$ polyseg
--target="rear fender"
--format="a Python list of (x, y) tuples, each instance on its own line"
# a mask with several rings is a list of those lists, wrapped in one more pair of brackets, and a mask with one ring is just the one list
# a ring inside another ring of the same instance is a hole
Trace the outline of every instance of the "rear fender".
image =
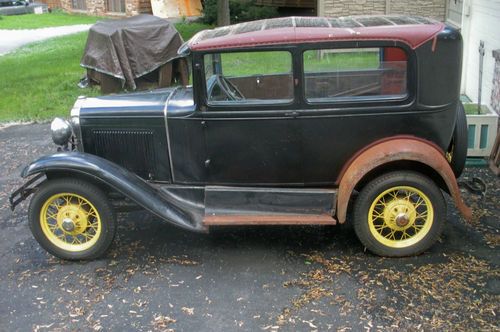
[(104, 184), (119, 192), (133, 201), (137, 204), (155, 215), (168, 222), (189, 230), (201, 231), (205, 230), (202, 224), (203, 214), (199, 207), (193, 206), (195, 205), (167, 192), (159, 190), (135, 174), (114, 163), (91, 154), (76, 152), (71, 152), (67, 153), (60, 153), (42, 157), (28, 166), (23, 170), (21, 175), (23, 178), (40, 173), (59, 173), (65, 176), (79, 175), (84, 175)]
[(413, 137), (409, 138), (396, 138), (385, 140), (371, 146), (360, 153), (349, 163), (340, 177), (337, 206), (337, 217), (340, 224), (345, 222), (349, 200), (357, 184), (371, 171), (380, 166), (396, 161), (413, 161), (425, 164), (435, 170), (440, 176), (447, 187), (458, 209), (467, 220), (470, 220), (472, 216), (472, 210), (463, 202), (457, 182), (453, 172), (443, 152), (438, 147), (427, 141)]

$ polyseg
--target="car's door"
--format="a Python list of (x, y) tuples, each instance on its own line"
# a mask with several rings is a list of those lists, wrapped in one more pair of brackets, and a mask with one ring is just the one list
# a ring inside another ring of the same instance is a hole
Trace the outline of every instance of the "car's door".
[(330, 48), (321, 48), (316, 45), (310, 46), (301, 54), (303, 72), (302, 87), (304, 101), (303, 108), (297, 110), (303, 149), (303, 174), (305, 184), (310, 186), (334, 184), (347, 162), (358, 152), (373, 143), (385, 138), (403, 134), (418, 135), (420, 117), (419, 113), (409, 113), (414, 94), (414, 90), (408, 66), (408, 53), (400, 47), (375, 47), (371, 45), (348, 44), (344, 47)]
[(243, 52), (212, 53), (204, 55), (205, 93), (206, 108), (203, 115), (206, 136), (207, 154), (206, 167), (208, 168), (209, 182), (213, 184), (246, 185), (281, 185), (302, 184), (302, 160), (301, 147), (294, 109), (295, 105), (292, 54), (287, 51), (247, 51)]

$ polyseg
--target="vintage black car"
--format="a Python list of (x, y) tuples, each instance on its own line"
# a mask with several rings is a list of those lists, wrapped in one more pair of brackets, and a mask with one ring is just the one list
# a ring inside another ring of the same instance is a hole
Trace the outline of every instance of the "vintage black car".
[(134, 205), (147, 210), (168, 223), (193, 231), (205, 231), (217, 225), (330, 225), (351, 221), (362, 244), (375, 254), (389, 256), (416, 255), (429, 248), (438, 238), (445, 224), (446, 208), (443, 191), (451, 196), (459, 211), (468, 219), (472, 212), (462, 201), (456, 179), (464, 168), (466, 148), (466, 127), (464, 111), (459, 101), (462, 45), (460, 31), (430, 19), (404, 16), (369, 16), (340, 18), (290, 17), (251, 22), (200, 32), (179, 49), (179, 57), (187, 58), (192, 74), (192, 86), (93, 98), (79, 97), (71, 111), (71, 120), (55, 119), (51, 125), (53, 138), (61, 152), (38, 159), (23, 170), (22, 177), (30, 179), (10, 197), (12, 207), (33, 193), (29, 209), (29, 224), (36, 239), (51, 254), (66, 259), (91, 259), (102, 255), (112, 243), (116, 230), (115, 209)]

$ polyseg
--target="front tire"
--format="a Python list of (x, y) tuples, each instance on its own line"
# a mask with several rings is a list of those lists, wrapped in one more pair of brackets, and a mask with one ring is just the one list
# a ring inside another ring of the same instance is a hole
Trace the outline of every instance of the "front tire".
[(418, 255), (433, 245), (441, 233), (444, 226), (446, 211), (446, 205), (441, 191), (432, 180), (418, 173), (407, 171), (399, 171), (385, 174), (369, 182), (361, 191), (355, 203), (354, 212), (354, 226), (356, 234), (365, 247), (373, 253), (381, 256), (396, 257)]
[(53, 255), (62, 259), (71, 260), (87, 260), (94, 259), (104, 254), (112, 243), (116, 230), (116, 221), (113, 210), (105, 194), (98, 187), (85, 181), (74, 179), (64, 178), (66, 179), (49, 180), (42, 184), (34, 195), (30, 203), (28, 215), (30, 228), (35, 238), (43, 248)]

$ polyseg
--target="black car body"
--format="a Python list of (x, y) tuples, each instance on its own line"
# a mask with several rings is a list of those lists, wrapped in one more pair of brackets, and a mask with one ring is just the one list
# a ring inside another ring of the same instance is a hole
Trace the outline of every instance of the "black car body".
[[(466, 149), (465, 122), (459, 96), (462, 43), (459, 31), (440, 23), (419, 17), (372, 16), (340, 19), (308, 18), (285, 18), (253, 22), (201, 32), (179, 49), (179, 55), (189, 58), (192, 74), (192, 86), (93, 98), (79, 98), (71, 112), (71, 125), (60, 119), (52, 123), (54, 142), (72, 150), (41, 158), (25, 168), (22, 177), (42, 175), (43, 181), (31, 181), (14, 193), (11, 199), (13, 206), (34, 192), (30, 210), (30, 221), (35, 238), (52, 254), (69, 259), (93, 258), (103, 253), (111, 243), (115, 230), (113, 210), (121, 202), (130, 202), (153, 213), (165, 221), (190, 230), (205, 231), (216, 225), (336, 224), (345, 222), (348, 208), (353, 208), (355, 229), (363, 244), (376, 254), (400, 256), (421, 253), (436, 240), (444, 224), (445, 208), (441, 190), (450, 194), (461, 212), (468, 218), (471, 212), (461, 199), (456, 180), (464, 166)], [(354, 192), (360, 192), (355, 201), (350, 203)], [(78, 224), (77, 217), (87, 221)]]

